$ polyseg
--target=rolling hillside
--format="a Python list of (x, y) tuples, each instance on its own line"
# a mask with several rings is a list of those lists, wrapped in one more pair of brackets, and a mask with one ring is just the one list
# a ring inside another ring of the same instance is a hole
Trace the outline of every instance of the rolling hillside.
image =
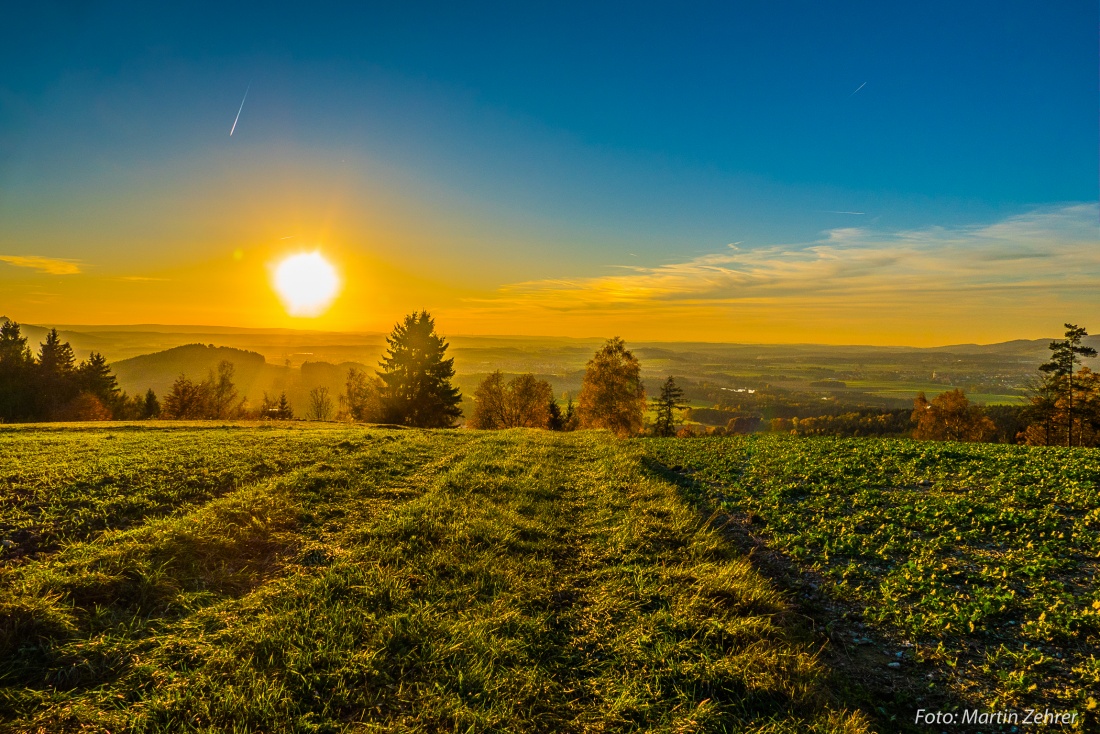
[(158, 395), (166, 395), (175, 380), (182, 374), (194, 380), (204, 379), (224, 359), (235, 366), (235, 383), (241, 397), (255, 403), (260, 401), (264, 393), (275, 396), (284, 391), (301, 413), (306, 407), (310, 390), (316, 387), (327, 387), (334, 398), (343, 391), (348, 369), (352, 367), (365, 368), (355, 363), (336, 364), (307, 362), (298, 367), (281, 366), (268, 363), (261, 354), (234, 348), (200, 344), (189, 344), (164, 351), (123, 360), (112, 365), (121, 388), (131, 394), (140, 394), (151, 387)]

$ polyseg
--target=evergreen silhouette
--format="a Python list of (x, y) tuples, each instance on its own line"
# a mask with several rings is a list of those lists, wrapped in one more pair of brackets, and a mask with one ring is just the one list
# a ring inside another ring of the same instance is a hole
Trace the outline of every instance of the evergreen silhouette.
[(40, 347), (35, 367), (37, 387), (34, 391), (35, 412), (37, 418), (46, 420), (62, 418), (63, 409), (76, 398), (82, 386), (77, 378), (76, 360), (71, 346), (67, 342), (62, 342), (56, 329), (51, 329)]
[(103, 355), (94, 351), (77, 369), (77, 382), (81, 391), (92, 394), (108, 407), (118, 402), (121, 394), (117, 381)]
[(27, 338), (22, 336), (19, 324), (13, 321), (8, 321), (0, 325), (0, 422), (18, 422), (32, 420), (34, 413), (33, 390), (31, 386), (34, 379), (35, 361), (27, 345)]
[(158, 418), (161, 412), (161, 407), (158, 398), (151, 387), (147, 391), (143, 402), (142, 417), (147, 419)]
[(437, 428), (454, 426), (455, 420), (463, 414), (459, 405), (461, 397), (459, 390), (451, 385), (451, 379), (454, 375), (453, 358), (444, 358), (448, 346), (444, 339), (435, 333), (434, 321), (426, 310), (407, 316), (395, 326), (387, 340), (388, 350), (380, 364), (379, 376), (383, 382), (381, 398), (387, 422), (409, 426)]
[(687, 407), (686, 405), (681, 403), (684, 394), (682, 389), (676, 384), (673, 377), (669, 376), (662, 385), (660, 395), (654, 402), (657, 413), (654, 429), (656, 436), (669, 437), (675, 435), (675, 429), (677, 421), (675, 411)]
[[(1046, 378), (1036, 392), (1038, 396), (1032, 401), (1037, 413), (1041, 413), (1044, 407), (1049, 407), (1049, 418), (1059, 412), (1058, 407), (1065, 406), (1066, 428), (1066, 446), (1074, 446), (1074, 393), (1078, 391), (1079, 386), (1074, 384), (1074, 367), (1081, 363), (1081, 357), (1096, 357), (1098, 350), (1081, 345), (1081, 340), (1090, 335), (1087, 330), (1074, 324), (1066, 324), (1066, 339), (1051, 341), (1051, 360), (1040, 365), (1040, 371), (1046, 374)], [(1077, 412), (1080, 413), (1080, 400)]]

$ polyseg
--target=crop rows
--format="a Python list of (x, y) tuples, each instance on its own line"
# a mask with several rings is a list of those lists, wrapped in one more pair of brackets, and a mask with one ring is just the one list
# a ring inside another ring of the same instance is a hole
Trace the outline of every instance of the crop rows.
[(1100, 451), (894, 440), (810, 439), (776, 436), (685, 440), (645, 439), (644, 448), (666, 466), (689, 475), (695, 488), (705, 490), (715, 504), (746, 520), (767, 542), (803, 568), (823, 575), (830, 595), (860, 608), (864, 618), (888, 635), (917, 643), (918, 657), (942, 666), (956, 691), (987, 706), (1045, 704), (1095, 709), (1100, 678), (1100, 587), (1095, 576), (1100, 556)]

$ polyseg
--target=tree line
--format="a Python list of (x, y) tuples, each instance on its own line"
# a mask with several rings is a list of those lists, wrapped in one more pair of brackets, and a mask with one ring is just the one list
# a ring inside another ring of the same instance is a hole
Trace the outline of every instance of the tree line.
[(870, 410), (852, 411), (839, 415), (822, 415), (799, 418), (774, 418), (766, 424), (757, 416), (735, 416), (726, 426), (707, 429), (688, 427), (682, 430), (682, 435), (720, 435), (749, 432), (760, 429), (800, 435), (855, 436), (905, 436), (923, 440), (1018, 443), (1035, 446), (1100, 446), (1100, 375), (1082, 364), (1082, 358), (1096, 358), (1097, 350), (1081, 343), (1088, 334), (1085, 328), (1066, 323), (1065, 339), (1051, 341), (1051, 358), (1037, 369), (1039, 373), (1029, 387), (1029, 400), (1026, 406), (984, 406), (973, 403), (961, 389), (946, 391), (929, 400), (923, 392), (919, 393), (911, 410)]
[(156, 417), (160, 412), (160, 406), (154, 391), (132, 397), (121, 391), (106, 359), (98, 352), (91, 353), (87, 359), (78, 362), (69, 343), (62, 342), (56, 329), (49, 330), (36, 355), (31, 350), (18, 322), (8, 321), (0, 325), (0, 422), (112, 420), (129, 420)]
[[(702, 429), (684, 423), (684, 392), (671, 375), (663, 382), (656, 399), (647, 400), (639, 361), (620, 337), (611, 338), (587, 361), (579, 395), (561, 407), (549, 382), (527, 373), (507, 379), (499, 369), (483, 379), (474, 392), (474, 409), (466, 424), (473, 429), (541, 428), (550, 430), (607, 429), (618, 435), (694, 436), (750, 432), (761, 429), (805, 435), (910, 436), (918, 439), (964, 441), (1006, 440), (1031, 445), (1100, 446), (1100, 375), (1082, 364), (1081, 359), (1096, 357), (1096, 350), (1081, 343), (1088, 331), (1068, 323), (1064, 339), (1050, 343), (1051, 359), (1039, 367), (1028, 406), (1022, 412), (975, 405), (958, 388), (928, 399), (920, 392), (911, 411), (863, 411), (803, 418), (777, 418), (765, 423), (753, 416), (733, 417), (725, 428)], [(224, 360), (201, 381), (180, 374), (161, 404), (152, 390), (132, 398), (120, 390), (106, 360), (96, 352), (78, 364), (70, 346), (52, 329), (35, 356), (14, 321), (0, 325), (0, 421), (80, 420), (294, 418), (296, 413), (285, 395), (265, 396), (258, 407), (250, 407), (235, 388), (233, 364)], [(451, 381), (456, 371), (445, 339), (436, 333), (434, 319), (425, 310), (398, 321), (387, 340), (387, 350), (373, 376), (358, 368), (349, 369), (344, 393), (334, 400), (326, 387), (312, 389), (303, 415), (314, 420), (338, 419), (427, 428), (454, 427), (461, 416), (461, 394)]]

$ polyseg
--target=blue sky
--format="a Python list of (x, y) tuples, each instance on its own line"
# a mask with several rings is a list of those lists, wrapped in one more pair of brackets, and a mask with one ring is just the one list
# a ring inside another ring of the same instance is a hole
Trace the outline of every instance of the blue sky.
[[(1095, 203), (1098, 197), (1098, 10), (1094, 2), (849, 3), (577, 4), (366, 4), (354, 12), (329, 4), (160, 7), (96, 2), (34, 5), (5, 23), (0, 50), (0, 255), (52, 257), (81, 263), (83, 272), (134, 275), (178, 269), (275, 236), (290, 209), (310, 238), (327, 231), (344, 248), (438, 281), (462, 271), (464, 284), (448, 297), (461, 300), (463, 287), (492, 289), (544, 279), (599, 277), (618, 267), (663, 267), (737, 247), (814, 246), (834, 230), (856, 228), (886, 233), (982, 227), (1055, 207)], [(246, 87), (250, 90), (235, 135), (227, 135)], [(13, 286), (38, 287), (6, 269)], [(64, 292), (43, 313), (64, 311)]]

